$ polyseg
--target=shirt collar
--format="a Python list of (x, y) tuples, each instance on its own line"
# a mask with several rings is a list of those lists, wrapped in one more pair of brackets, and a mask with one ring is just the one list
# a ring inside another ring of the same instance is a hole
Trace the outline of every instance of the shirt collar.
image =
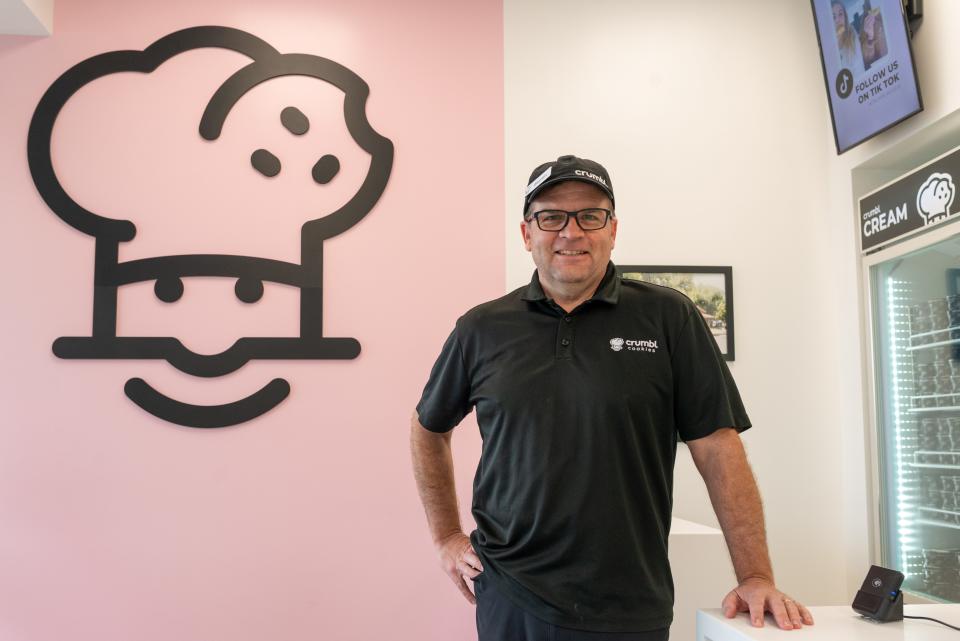
[[(621, 282), (614, 265), (611, 260), (608, 264), (606, 272), (597, 289), (589, 301), (599, 301), (614, 305), (618, 303), (621, 289)], [(521, 295), (522, 300), (531, 301), (546, 301), (547, 297), (539, 280), (538, 272), (535, 270), (530, 282)]]

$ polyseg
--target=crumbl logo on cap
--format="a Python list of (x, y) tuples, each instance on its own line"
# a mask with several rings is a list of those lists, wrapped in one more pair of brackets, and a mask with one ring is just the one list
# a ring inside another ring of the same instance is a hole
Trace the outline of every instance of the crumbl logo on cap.
[(617, 353), (625, 348), (629, 351), (639, 351), (651, 353), (655, 353), (658, 348), (658, 341), (654, 340), (635, 340), (616, 337), (609, 340), (611, 349)]
[(583, 170), (575, 170), (575, 175), (589, 178), (599, 182), (605, 186), (607, 186), (606, 181), (600, 176), (594, 173)]
[(535, 179), (527, 185), (524, 195), (524, 197), (528, 196), (529, 194), (546, 180), (549, 178), (552, 172), (552, 167), (549, 167), (543, 172)]

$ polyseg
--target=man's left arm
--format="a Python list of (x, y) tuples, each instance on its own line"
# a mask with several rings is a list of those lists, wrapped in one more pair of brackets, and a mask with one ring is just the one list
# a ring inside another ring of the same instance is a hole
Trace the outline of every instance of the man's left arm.
[(738, 612), (749, 612), (752, 624), (762, 628), (765, 610), (771, 612), (780, 628), (791, 629), (814, 624), (813, 618), (805, 607), (778, 590), (775, 585), (766, 540), (762, 503), (757, 485), (747, 460), (739, 434), (732, 428), (720, 428), (708, 436), (686, 442), (697, 468), (704, 480), (713, 506), (724, 534), (739, 585), (726, 595), (722, 603), (722, 611), (730, 619)]

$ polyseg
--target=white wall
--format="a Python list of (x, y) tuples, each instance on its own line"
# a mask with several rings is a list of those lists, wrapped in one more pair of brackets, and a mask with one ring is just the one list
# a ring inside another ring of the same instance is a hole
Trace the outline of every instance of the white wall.
[[(764, 497), (774, 567), (781, 586), (809, 604), (848, 604), (873, 556), (868, 502), (869, 468), (864, 421), (857, 262), (851, 170), (907, 136), (960, 106), (960, 87), (953, 79), (960, 46), (950, 35), (950, 26), (960, 23), (960, 2), (926, 0), (926, 19), (914, 42), (927, 112), (838, 158), (835, 152), (810, 4), (798, 0), (641, 1), (508, 0), (505, 4), (507, 290), (525, 283), (533, 267), (518, 238), (522, 187), (534, 165), (568, 152), (602, 161), (611, 173), (618, 201), (619, 237), (613, 260), (622, 263), (732, 265), (734, 269), (737, 361), (731, 365), (756, 428), (743, 435)], [(675, 515), (705, 523), (716, 523), (704, 489), (686, 450), (680, 449), (676, 468)]]
[[(847, 603), (840, 531), (843, 521), (843, 432), (850, 402), (843, 394), (843, 372), (834, 367), (835, 354), (856, 341), (856, 326), (838, 337), (834, 311), (837, 261), (822, 238), (847, 223), (827, 208), (827, 168), (832, 138), (810, 4), (794, 0), (760, 1), (593, 2), (516, 0), (505, 4), (506, 103), (507, 289), (529, 280), (533, 265), (518, 238), (522, 187), (534, 165), (567, 152), (600, 160), (611, 172), (620, 221), (615, 263), (733, 265), (734, 275), (737, 361), (731, 364), (755, 427), (743, 435), (765, 500), (771, 549), (779, 584), (807, 603)], [(676, 468), (675, 515), (703, 523), (716, 524), (706, 493), (685, 449), (680, 450)]]

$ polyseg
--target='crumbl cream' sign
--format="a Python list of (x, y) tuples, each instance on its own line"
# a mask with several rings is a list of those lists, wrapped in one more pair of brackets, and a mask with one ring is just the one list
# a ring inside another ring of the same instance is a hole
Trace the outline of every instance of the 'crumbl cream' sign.
[(957, 184), (960, 180), (960, 148), (957, 148), (918, 168), (860, 199), (858, 220), (861, 232), (861, 250), (867, 251), (909, 234), (913, 234), (924, 228), (942, 223), (954, 217), (960, 210), (960, 204), (956, 198)]

